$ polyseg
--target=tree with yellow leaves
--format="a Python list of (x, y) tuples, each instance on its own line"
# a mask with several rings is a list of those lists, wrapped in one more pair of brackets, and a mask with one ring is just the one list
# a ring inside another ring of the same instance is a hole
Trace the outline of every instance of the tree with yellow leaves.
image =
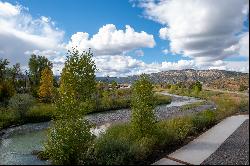
[(42, 71), (40, 83), (41, 83), (39, 89), (39, 95), (40, 101), (47, 103), (48, 103), (52, 101), (53, 93), (53, 73), (51, 69), (47, 67), (48, 68), (46, 68)]

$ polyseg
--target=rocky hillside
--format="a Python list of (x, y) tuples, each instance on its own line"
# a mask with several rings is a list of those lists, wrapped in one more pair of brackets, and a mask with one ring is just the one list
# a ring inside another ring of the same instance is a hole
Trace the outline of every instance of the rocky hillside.
[[(172, 83), (170, 84), (181, 82), (189, 82), (198, 81), (202, 82), (205, 86), (218, 89), (237, 90), (243, 89), (247, 89), (249, 86), (249, 74), (247, 73), (236, 72), (232, 71), (218, 70), (200, 70), (186, 69), (184, 70), (175, 70), (165, 71), (157, 73), (148, 74), (149, 78), (155, 83)], [(96, 79), (109, 82), (113, 80), (117, 81), (119, 83), (131, 83), (138, 79), (139, 78), (140, 77), (137, 75), (126, 77), (100, 77)]]

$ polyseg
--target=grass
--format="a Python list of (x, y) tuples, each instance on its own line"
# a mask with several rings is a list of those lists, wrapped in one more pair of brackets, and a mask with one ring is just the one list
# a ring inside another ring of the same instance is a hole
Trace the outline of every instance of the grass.
[[(126, 90), (125, 93), (123, 89), (122, 93), (120, 90), (116, 92), (118, 95), (113, 96), (113, 94), (114, 93), (110, 92), (100, 99), (100, 100), (96, 106), (92, 111), (88, 112), (88, 114), (99, 112), (109, 111), (110, 110), (125, 109), (130, 108), (131, 98), (131, 92)], [(156, 105), (169, 104), (171, 103), (171, 97), (169, 96), (164, 95), (160, 94), (155, 94), (155, 99)], [(120, 93), (122, 94), (119, 94)]]
[(34, 123), (48, 121), (52, 119), (55, 115), (55, 106), (51, 104), (37, 103), (28, 110), (23, 118), (20, 117), (17, 112), (9, 108), (0, 107), (0, 130), (8, 127), (14, 125), (19, 125), (27, 123)]
[[(33, 123), (49, 121), (56, 116), (56, 108), (54, 104), (48, 104), (36, 102), (35, 105), (30, 108), (25, 114), (24, 118), (20, 118), (16, 112), (7, 107), (0, 107), (0, 130), (4, 128), (6, 128), (12, 125), (18, 125), (28, 123)], [(100, 105), (93, 110), (89, 114), (96, 112), (100, 112), (112, 110), (130, 108), (130, 96), (131, 94), (129, 90), (118, 90), (120, 91), (116, 91), (116, 96), (117, 97), (112, 100), (111, 99), (112, 92), (111, 92), (106, 100), (102, 97), (101, 100)], [(159, 94), (155, 94), (156, 101), (156, 105), (167, 104), (171, 103), (171, 98), (172, 97)]]
[(20, 123), (19, 121), (19, 117), (18, 119), (16, 112), (10, 109), (4, 109), (0, 107), (0, 130), (7, 127), (11, 126), (11, 125)]
[[(245, 113), (249, 112), (249, 101), (247, 97), (235, 94), (221, 93), (205, 91), (202, 91), (198, 94), (191, 94), (190, 96), (205, 98), (215, 103), (217, 106), (217, 110), (207, 110), (191, 115), (176, 118), (169, 120), (160, 121), (155, 124), (155, 132), (149, 137), (145, 137), (138, 139), (133, 131), (129, 123), (125, 124), (116, 125), (108, 129), (107, 132), (100, 137), (96, 139), (94, 146), (92, 148), (91, 159), (89, 159), (88, 164), (118, 165), (123, 164), (127, 164), (144, 165), (151, 164), (167, 153), (176, 149), (188, 141), (191, 137), (195, 137), (213, 126), (225, 118), (232, 115), (243, 112)], [(191, 109), (203, 104), (207, 101), (199, 102), (184, 106), (183, 110)], [(188, 92), (182, 92), (183, 94)]]
[(212, 126), (216, 122), (215, 117), (213, 111), (208, 110), (193, 116), (180, 117), (173, 119), (159, 122), (155, 124), (155, 129), (154, 133), (150, 136), (145, 137), (141, 138), (136, 137), (136, 133), (131, 129), (130, 123), (116, 125), (108, 129), (106, 133), (97, 138), (94, 144), (93, 150), (91, 154), (91, 158), (88, 160), (87, 164), (114, 165), (135, 164), (139, 165), (150, 164), (155, 160), (154, 154), (165, 151), (167, 149), (172, 149), (178, 146), (184, 142), (187, 138), (201, 132), (201, 130), (206, 129)]
[(207, 102), (205, 101), (199, 101), (197, 102), (185, 105), (181, 107), (181, 111), (185, 111), (188, 110), (193, 109), (200, 106), (205, 104)]
[(48, 121), (55, 117), (56, 112), (56, 108), (54, 104), (50, 104), (38, 103), (29, 109), (26, 114), (25, 121), (31, 123), (41, 122)]

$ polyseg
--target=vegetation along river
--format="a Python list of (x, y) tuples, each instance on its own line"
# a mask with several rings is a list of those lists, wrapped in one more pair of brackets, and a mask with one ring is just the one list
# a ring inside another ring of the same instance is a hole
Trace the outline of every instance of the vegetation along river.
[[(39, 151), (43, 150), (44, 144), (46, 140), (47, 132), (48, 127), (51, 125), (51, 122), (43, 122), (45, 123), (28, 124), (16, 127), (6, 129), (1, 131), (0, 142), (0, 165), (27, 165), (31, 164), (38, 165), (46, 165), (50, 163), (49, 161), (42, 161), (38, 159), (36, 155), (32, 155), (32, 151)], [(158, 120), (167, 119), (197, 112), (202, 111), (206, 109), (214, 109), (215, 105), (212, 103), (206, 103), (194, 109), (185, 111), (181, 111), (180, 107), (184, 105), (194, 103), (201, 100), (195, 98), (175, 95), (169, 94), (163, 91), (162, 94), (168, 95), (172, 96), (172, 100), (171, 104), (158, 106), (155, 110), (155, 114)], [(114, 123), (123, 122), (128, 122), (130, 119), (131, 111), (128, 109), (122, 109), (120, 110), (110, 111), (88, 115), (85, 117), (90, 121), (98, 126), (90, 131), (98, 136), (101, 132), (105, 132), (108, 127)]]

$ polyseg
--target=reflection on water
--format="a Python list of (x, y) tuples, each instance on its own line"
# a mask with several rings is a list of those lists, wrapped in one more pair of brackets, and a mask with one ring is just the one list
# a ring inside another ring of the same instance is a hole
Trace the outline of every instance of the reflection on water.
[[(1, 140), (0, 138), (0, 164), (3, 165), (30, 165), (28, 164), (37, 165), (44, 165), (51, 164), (47, 161), (43, 161), (39, 160), (36, 156), (31, 154), (33, 150), (37, 150), (39, 151), (43, 150), (43, 142), (46, 141), (47, 137), (47, 133), (45, 128), (49, 127), (50, 123), (41, 123), (39, 124), (35, 124), (25, 125), (18, 127), (21, 132), (23, 134), (20, 134), (20, 132), (12, 132), (15, 134), (8, 135), (10, 136)], [(164, 93), (162, 94), (168, 95), (173, 97), (173, 99), (171, 103), (172, 104), (159, 106), (160, 107), (164, 109), (164, 107), (168, 107), (181, 106), (199, 101), (200, 100), (198, 100), (194, 98), (186, 97)], [(109, 123), (99, 126), (95, 127), (97, 128), (91, 129), (91, 131), (94, 135), (99, 136), (100, 134), (105, 132), (108, 127), (110, 127)], [(32, 129), (34, 129), (37, 128), (41, 131), (32, 131)], [(29, 132), (23, 132), (25, 131), (31, 131)]]
[[(39, 151), (43, 150), (43, 143), (46, 141), (47, 137), (47, 130), (43, 129), (45, 130), (38, 131), (28, 132), (22, 134), (18, 133), (14, 134), (9, 137), (5, 139), (0, 140), (0, 165), (32, 165), (46, 165), (50, 164), (49, 161), (42, 161), (37, 158), (36, 155), (32, 155), (32, 151), (36, 150)], [(111, 124), (109, 124), (104, 124), (106, 125), (99, 126), (93, 129), (91, 129), (91, 131), (94, 135), (99, 136), (102, 132), (103, 134), (110, 125)]]
[(43, 143), (46, 139), (46, 134), (47, 134), (46, 130), (41, 130), (43, 131), (36, 131), (28, 133), (22, 134), (14, 135), (9, 138), (4, 139), (0, 140), (0, 164), (5, 165), (29, 165), (27, 164), (44, 165), (49, 164), (49, 162), (47, 161), (42, 161), (38, 160), (36, 156), (31, 154), (33, 150), (43, 150)]

